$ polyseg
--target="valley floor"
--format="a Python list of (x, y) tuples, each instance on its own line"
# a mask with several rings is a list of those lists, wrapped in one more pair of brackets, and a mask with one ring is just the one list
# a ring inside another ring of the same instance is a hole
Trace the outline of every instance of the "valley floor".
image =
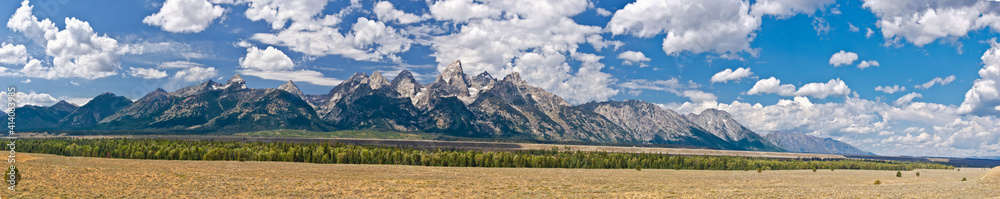
[[(37, 198), (46, 197), (91, 198), (95, 197), (132, 198), (142, 197), (161, 198), (275, 197), (312, 198), (370, 197), (383, 198), (494, 198), (498, 197), (563, 198), (658, 197), (709, 198), (801, 198), (824, 197), (870, 198), (1000, 198), (1000, 184), (991, 184), (979, 179), (987, 170), (980, 168), (963, 168), (959, 170), (927, 170), (905, 171), (900, 179), (894, 171), (845, 170), (817, 170), (765, 171), (761, 174), (754, 171), (655, 170), (565, 169), (424, 167), (420, 166), (319, 164), (278, 162), (190, 161), (142, 160), (72, 157), (41, 154), (18, 153), (17, 160), (23, 176), (17, 191), (0, 191), (0, 196), (7, 198)], [(874, 180), (880, 180), (881, 185), (873, 185)]]

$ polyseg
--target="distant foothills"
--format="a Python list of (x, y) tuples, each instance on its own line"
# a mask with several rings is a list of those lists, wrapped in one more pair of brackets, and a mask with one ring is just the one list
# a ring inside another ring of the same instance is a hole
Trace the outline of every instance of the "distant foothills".
[(244, 80), (238, 73), (224, 84), (209, 80), (199, 85), (182, 88), (172, 92), (158, 89), (135, 101), (110, 93), (103, 93), (82, 106), (62, 101), (48, 107), (28, 105), (15, 109), (17, 129), (23, 131), (57, 131), (93, 134), (130, 132), (139, 133), (201, 134), (223, 132), (242, 132), (284, 129), (317, 131), (352, 130), (371, 130), (437, 133), (454, 137), (610, 144), (640, 144), (669, 145), (732, 150), (777, 151), (865, 155), (872, 154), (835, 140), (814, 137), (800, 133), (776, 132), (764, 137), (740, 124), (725, 111), (708, 109), (698, 114), (682, 115), (654, 104), (637, 100), (594, 102), (574, 106), (556, 95), (527, 84), (516, 71), (498, 80), (486, 72), (470, 77), (464, 73), (461, 62), (455, 60), (429, 85), (420, 85), (407, 70), (401, 72), (390, 82), (377, 71), (370, 74), (356, 73), (324, 95), (303, 94), (291, 80), (277, 88), (254, 89), (246, 87)]

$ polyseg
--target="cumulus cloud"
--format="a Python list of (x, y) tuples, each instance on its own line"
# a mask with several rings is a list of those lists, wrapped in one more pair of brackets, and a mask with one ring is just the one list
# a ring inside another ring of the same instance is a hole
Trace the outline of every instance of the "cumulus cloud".
[(756, 36), (754, 32), (759, 28), (762, 19), (751, 15), (749, 2), (732, 0), (680, 0), (676, 1), (656, 0), (639, 0), (624, 7), (616, 12), (608, 23), (606, 29), (615, 35), (628, 34), (639, 37), (647, 38), (663, 33), (667, 34), (662, 43), (663, 50), (669, 55), (675, 55), (683, 51), (689, 51), (694, 53), (711, 52), (722, 54), (733, 54), (741, 52), (748, 52), (755, 55), (755, 50), (751, 49), (750, 43)]
[(896, 92), (901, 92), (906, 90), (906, 87), (904, 86), (894, 85), (892, 86), (879, 86), (875, 87), (876, 92), (877, 91), (881, 91), (888, 94), (892, 94)]
[(144, 18), (143, 23), (155, 26), (160, 26), (162, 30), (177, 33), (194, 33), (203, 31), (217, 18), (221, 17), (227, 10), (217, 5), (213, 5), (206, 0), (166, 0), (158, 13), (153, 14)]
[(338, 55), (360, 61), (378, 61), (387, 59), (397, 62), (401, 60), (396, 54), (408, 51), (413, 41), (394, 28), (386, 25), (382, 22), (360, 17), (351, 27), (350, 31), (343, 34), (337, 26), (341, 20), (335, 15), (328, 15), (322, 18), (293, 22), (291, 26), (277, 33), (255, 33), (251, 38), (266, 44), (286, 46), (292, 50), (313, 56)]
[(927, 89), (937, 84), (941, 85), (945, 85), (949, 84), (956, 79), (954, 75), (950, 75), (950, 76), (942, 78), (943, 77), (937, 77), (923, 84), (914, 86), (915, 88), (926, 89)]
[(166, 72), (155, 69), (149, 68), (141, 68), (129, 67), (129, 71), (128, 72), (131, 76), (138, 77), (146, 79), (159, 79), (168, 76)]
[(0, 46), (0, 64), (26, 64), (29, 57), (27, 53), (25, 45), (15, 45), (7, 43), (3, 43)]
[(850, 23), (848, 23), (849, 27), (849, 30), (852, 32), (857, 32), (861, 30), (857, 27)]
[(438, 20), (448, 20), (460, 22), (466, 22), (472, 19), (483, 18), (489, 18), (498, 16), (502, 13), (501, 9), (496, 8), (483, 4), (477, 3), (472, 0), (443, 0), (441, 1), (437, 1), (429, 6), (429, 10), (433, 17)]
[(695, 103), (708, 102), (713, 102), (717, 100), (717, 97), (712, 93), (708, 93), (703, 91), (697, 90), (686, 90), (682, 92), (682, 96), (689, 98), (690, 101)]
[[(452, 23), (457, 30), (453, 33), (432, 37), (429, 42), (433, 51), (432, 55), (438, 63), (437, 71), (441, 71), (450, 63), (456, 60), (461, 60), (465, 72), (473, 75), (486, 71), (499, 77), (516, 71), (530, 84), (561, 96), (572, 103), (580, 103), (592, 100), (604, 100), (618, 92), (610, 87), (616, 80), (609, 74), (600, 71), (606, 66), (598, 61), (604, 57), (577, 51), (581, 43), (590, 43), (596, 49), (612, 46), (620, 46), (613, 41), (606, 41), (596, 36), (602, 33), (602, 27), (577, 24), (572, 17), (586, 11), (591, 4), (585, 0), (555, 1), (493, 1), (479, 2), (456, 0), (435, 2), (430, 9), (434, 18), (446, 23)], [(572, 66), (567, 63), (571, 59), (582, 60), (578, 66)], [(483, 12), (467, 12), (471, 10), (479, 10)]]
[(408, 24), (422, 21), (428, 18), (423, 16), (418, 16), (414, 14), (403, 12), (405, 11), (395, 9), (392, 3), (387, 1), (381, 1), (376, 3), (373, 10), (379, 20), (387, 22), (390, 21), (395, 21), (400, 24)]
[(975, 81), (971, 89), (966, 92), (964, 100), (958, 111), (964, 114), (985, 115), (1000, 116), (1000, 44), (995, 41), (990, 41), (991, 48), (987, 50), (981, 58), (984, 64), (983, 68), (978, 71), (980, 78)]
[(304, 82), (317, 85), (328, 86), (335, 86), (342, 81), (337, 79), (324, 77), (322, 73), (310, 70), (294, 70), (295, 66), (291, 58), (281, 51), (273, 47), (268, 47), (262, 50), (254, 46), (247, 49), (247, 53), (244, 57), (240, 59), (240, 68), (237, 72), (247, 75), (259, 77), (264, 79), (284, 81), (293, 80), (299, 82)]
[(782, 19), (790, 17), (798, 13), (802, 13), (812, 15), (815, 11), (835, 2), (835, 0), (762, 0), (756, 2), (751, 8), (751, 14), (758, 16), (766, 14), (770, 15), (774, 15)]
[(850, 52), (846, 52), (842, 50), (841, 51), (834, 54), (833, 54), (829, 60), (829, 64), (834, 65), (834, 67), (838, 67), (842, 65), (849, 65), (853, 63), (854, 61), (858, 59), (858, 55), (856, 53)]
[(866, 28), (867, 30), (865, 34), (866, 39), (867, 38), (870, 38), (874, 33), (874, 31), (870, 28)]
[(742, 68), (742, 67), (735, 70), (731, 69), (726, 69), (717, 73), (712, 76), (710, 80), (712, 83), (723, 82), (727, 82), (733, 80), (737, 81), (741, 79), (746, 78), (754, 74), (750, 70), (750, 68)]
[(193, 82), (199, 82), (207, 80), (212, 78), (218, 75), (218, 70), (213, 67), (190, 67), (176, 72), (172, 79), (177, 80), (188, 83)]
[(796, 90), (795, 86), (791, 84), (780, 84), (780, 80), (772, 76), (771, 78), (759, 80), (751, 89), (745, 93), (749, 95), (766, 94), (777, 94), (783, 96), (810, 96), (821, 99), (831, 96), (845, 96), (849, 94), (851, 90), (848, 87), (841, 79), (832, 79), (826, 83), (809, 83), (802, 86)]
[(961, 115), (954, 106), (920, 102), (911, 102), (898, 106), (890, 105), (880, 101), (872, 101), (848, 96), (843, 102), (811, 103), (807, 97), (795, 97), (791, 100), (783, 99), (772, 105), (752, 104), (736, 101), (729, 103), (706, 102), (698, 103), (671, 103), (663, 106), (683, 114), (700, 112), (709, 107), (729, 112), (737, 120), (755, 132), (762, 133), (777, 131), (791, 131), (832, 138), (881, 155), (957, 156), (999, 154), (1000, 150), (996, 143), (1000, 143), (1000, 119), (993, 117), (983, 117), (971, 115)]
[(922, 94), (914, 92), (913, 92), (902, 96), (895, 101), (894, 102), (893, 104), (897, 106), (901, 106), (903, 105), (910, 104), (914, 98), (922, 98)]
[(990, 26), (994, 32), (1000, 32), (1000, 8), (995, 2), (987, 1), (946, 1), (924, 0), (905, 1), (883, 0), (869, 0), (864, 2), (863, 7), (872, 11), (879, 20), (875, 23), (881, 30), (883, 36), (887, 42), (896, 43), (904, 39), (919, 47), (941, 38), (958, 38), (966, 36), (968, 32), (981, 29)]
[(598, 7), (598, 8), (595, 10), (598, 15), (603, 16), (609, 16), (613, 14), (613, 13), (603, 8)]
[(310, 21), (315, 16), (321, 13), (321, 12), (327, 4), (329, 0), (300, 0), (296, 1), (280, 0), (238, 0), (232, 3), (246, 3), (250, 7), (243, 13), (247, 18), (254, 21), (263, 20), (270, 23), (272, 29), (277, 30), (284, 28), (289, 21)]
[(878, 68), (879, 64), (877, 61), (873, 60), (863, 60), (856, 66), (860, 69), (863, 69), (874, 66)]
[[(79, 106), (84, 104), (90, 100), (89, 98), (81, 98), (62, 96), (58, 97), (54, 97), (50, 94), (46, 93), (38, 93), (34, 91), (30, 91), (27, 93), (19, 91), (15, 93), (16, 107), (22, 107), (26, 105), (43, 106), (50, 106), (62, 100), (75, 104)], [(5, 90), (0, 92), (0, 96), (4, 96), (2, 100), (0, 100), (0, 110), (7, 111), (8, 108), (7, 97), (8, 92)]]
[(648, 66), (645, 62), (647, 62), (651, 60), (651, 59), (645, 56), (642, 52), (632, 51), (627, 51), (620, 53), (617, 57), (622, 60), (623, 60), (622, 64), (625, 65), (632, 65), (639, 64), (640, 68)]
[(12, 31), (21, 33), (30, 38), (40, 45), (44, 46), (46, 54), (52, 57), (52, 67), (41, 66), (41, 61), (32, 59), (20, 72), (25, 76), (49, 79), (76, 77), (74, 78), (95, 79), (117, 74), (116, 70), (119, 66), (121, 57), (125, 52), (120, 49), (117, 41), (105, 35), (101, 36), (95, 33), (89, 23), (75, 18), (65, 18), (65, 30), (58, 30), (52, 22), (47, 19), (40, 21), (32, 13), (33, 6), (29, 5), (29, 1), (23, 1), (21, 7), (17, 9), (7, 25)]
[(263, 71), (276, 71), (289, 70), (293, 68), (294, 64), (288, 56), (276, 48), (269, 46), (265, 49), (260, 49), (254, 46), (247, 49), (247, 54), (239, 60), (240, 66), (241, 68), (258, 70)]

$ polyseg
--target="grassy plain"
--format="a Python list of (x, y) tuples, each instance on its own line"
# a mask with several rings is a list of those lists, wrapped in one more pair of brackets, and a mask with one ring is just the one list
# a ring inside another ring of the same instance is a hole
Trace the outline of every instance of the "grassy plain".
[[(959, 170), (926, 170), (904, 171), (901, 178), (893, 171), (847, 170), (797, 170), (775, 171), (730, 171), (631, 169), (558, 169), (428, 167), (420, 166), (322, 164), (275, 162), (144, 160), (72, 157), (42, 154), (18, 153), (18, 164), (22, 170), (23, 178), (17, 192), (0, 191), (0, 196), (18, 198), (62, 197), (67, 198), (135, 198), (139, 197), (158, 198), (282, 197), (289, 198), (370, 198), (494, 198), (498, 197), (561, 198), (677, 197), (684, 198), (800, 198), (826, 197), (849, 198), (1000, 198), (1000, 185), (981, 178), (988, 170), (980, 168), (963, 168)], [(881, 185), (873, 185), (874, 180), (880, 180)], [(995, 176), (999, 169), (990, 172)]]

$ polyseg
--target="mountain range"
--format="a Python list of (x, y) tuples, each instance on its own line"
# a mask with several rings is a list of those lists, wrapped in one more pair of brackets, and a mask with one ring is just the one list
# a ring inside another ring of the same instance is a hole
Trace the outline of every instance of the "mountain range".
[(832, 154), (855, 155), (875, 155), (875, 154), (858, 149), (851, 145), (829, 138), (821, 138), (801, 133), (786, 131), (778, 131), (767, 134), (764, 138), (789, 152), (816, 153)]
[(277, 88), (249, 89), (239, 73), (223, 84), (209, 80), (199, 85), (182, 88), (172, 92), (157, 89), (134, 101), (109, 93), (103, 93), (81, 107), (62, 101), (50, 107), (24, 106), (16, 109), (19, 130), (122, 131), (206, 133), (213, 132), (238, 132), (281, 129), (320, 131), (363, 129), (430, 132), (460, 137), (619, 144), (652, 144), (677, 145), (716, 149), (771, 151), (785, 150), (742, 125), (722, 110), (708, 109), (698, 114), (683, 115), (650, 103), (635, 100), (594, 102), (574, 106), (555, 94), (527, 84), (516, 71), (498, 79), (485, 72), (471, 77), (464, 73), (461, 62), (455, 61), (446, 67), (433, 82), (422, 86), (409, 71), (402, 71), (390, 82), (377, 71), (371, 74), (357, 73), (333, 88), (326, 94), (304, 94), (291, 80)]

